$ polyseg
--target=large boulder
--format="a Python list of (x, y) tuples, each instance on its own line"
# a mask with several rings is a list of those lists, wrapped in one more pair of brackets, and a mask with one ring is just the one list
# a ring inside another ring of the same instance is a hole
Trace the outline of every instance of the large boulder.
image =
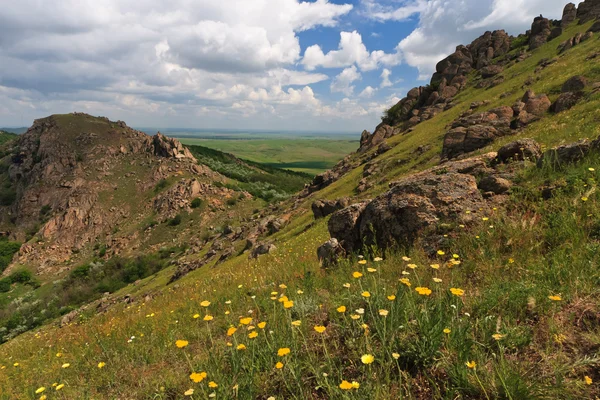
[(588, 84), (587, 78), (580, 76), (574, 76), (569, 79), (562, 85), (561, 89), (562, 93), (571, 92), (579, 92), (584, 90)]
[(561, 23), (561, 25), (563, 28), (574, 22), (577, 17), (577, 9), (576, 5), (572, 3), (568, 3), (564, 8)]
[(552, 104), (551, 110), (556, 113), (560, 113), (561, 112), (569, 109), (573, 107), (582, 97), (581, 93), (566, 92), (561, 94), (557, 100)]
[(253, 248), (249, 257), (250, 258), (255, 259), (262, 255), (269, 254), (273, 253), (276, 249), (275, 245), (271, 243), (263, 243), (257, 245)]
[(552, 24), (550, 20), (541, 16), (535, 18), (532, 24), (529, 42), (529, 46), (530, 50), (536, 49), (546, 43), (552, 32)]
[(354, 249), (374, 245), (384, 249), (396, 244), (403, 246), (411, 245), (421, 231), (436, 224), (440, 221), (464, 221), (472, 219), (472, 214), (464, 212), (468, 210), (477, 210), (486, 208), (486, 204), (478, 189), (476, 180), (473, 176), (459, 173), (435, 174), (429, 172), (412, 176), (398, 182), (386, 193), (379, 196), (367, 205), (360, 219), (359, 240), (360, 247), (355, 246)]
[(395, 135), (401, 131), (397, 128), (395, 128), (386, 124), (381, 124), (383, 125), (378, 126), (374, 133), (371, 135), (369, 135), (367, 130), (362, 132), (360, 145), (359, 152), (363, 152), (375, 146), (383, 143), (386, 139), (391, 137)]
[(600, 149), (600, 138), (593, 141), (585, 140), (578, 141), (578, 142), (560, 146), (546, 151), (538, 161), (538, 166), (541, 166), (545, 164), (549, 164), (555, 167), (580, 161), (593, 149)]
[(369, 201), (364, 201), (352, 205), (336, 212), (332, 215), (328, 223), (328, 229), (331, 237), (338, 239), (339, 243), (346, 252), (351, 252), (355, 249), (360, 248), (360, 238), (358, 226), (360, 225), (360, 218)]
[(541, 157), (542, 153), (540, 145), (534, 140), (529, 138), (525, 138), (506, 144), (499, 149), (497, 153), (497, 160), (501, 162), (530, 160), (536, 160)]

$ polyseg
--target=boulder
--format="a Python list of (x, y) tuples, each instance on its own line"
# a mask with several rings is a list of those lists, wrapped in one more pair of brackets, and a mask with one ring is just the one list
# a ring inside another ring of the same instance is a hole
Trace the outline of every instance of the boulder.
[(325, 268), (336, 265), (339, 259), (344, 256), (345, 252), (344, 250), (336, 238), (331, 238), (317, 249), (317, 256), (322, 268)]
[(479, 189), (480, 189), (484, 192), (490, 192), (496, 194), (503, 194), (510, 190), (512, 186), (512, 182), (506, 179), (500, 177), (494, 176), (487, 176), (480, 181), (478, 185)]
[(531, 51), (538, 48), (547, 42), (551, 34), (552, 29), (552, 25), (550, 21), (546, 18), (540, 16), (535, 18), (532, 24), (530, 36), (529, 41), (529, 47)]
[(480, 70), (481, 76), (485, 79), (493, 77), (501, 73), (502, 73), (503, 69), (501, 66), (497, 65), (490, 65), (485, 67)]
[(600, 149), (600, 138), (593, 141), (584, 140), (574, 143), (560, 146), (546, 151), (538, 161), (538, 167), (548, 163), (555, 167), (559, 167), (564, 164), (570, 164), (581, 160), (593, 149)]
[(497, 160), (501, 162), (516, 161), (522, 161), (526, 159), (531, 160), (536, 160), (541, 157), (542, 153), (540, 145), (534, 140), (529, 138), (525, 138), (507, 144), (498, 149)]
[(576, 5), (572, 3), (568, 3), (564, 8), (561, 23), (561, 25), (563, 28), (569, 25), (574, 22), (577, 17), (577, 9)]
[(328, 224), (328, 229), (331, 236), (332, 237), (337, 239), (344, 250), (349, 253), (360, 247), (360, 236), (358, 227), (360, 224), (360, 218), (369, 201), (362, 201), (364, 202), (357, 203), (338, 211), (332, 214)]
[(349, 206), (350, 202), (349, 198), (342, 198), (335, 200), (316, 200), (311, 206), (312, 211), (315, 219), (323, 218), (334, 213), (335, 212)]
[(551, 110), (556, 113), (560, 113), (561, 112), (569, 109), (573, 107), (582, 97), (580, 93), (567, 92), (561, 94), (557, 100), (552, 104)]
[(271, 243), (262, 243), (264, 244), (259, 244), (255, 247), (253, 248), (249, 257), (255, 259), (262, 255), (269, 254), (273, 253), (276, 249), (275, 245)]
[(407, 246), (413, 243), (421, 231), (437, 224), (439, 220), (447, 221), (451, 220), (464, 221), (471, 219), (471, 215), (464, 212), (468, 210), (477, 210), (487, 208), (484, 200), (477, 187), (477, 182), (473, 176), (459, 173), (436, 174), (429, 172), (412, 176), (398, 182), (386, 193), (379, 196), (367, 205), (359, 221), (359, 246), (354, 246), (355, 250), (367, 246), (376, 245), (381, 249), (386, 249), (393, 245)]
[(588, 84), (587, 78), (583, 76), (573, 76), (564, 83), (561, 88), (561, 93), (572, 92), (579, 92), (584, 90)]
[(286, 225), (287, 221), (283, 219), (279, 218), (271, 218), (267, 223), (266, 227), (269, 234), (271, 235), (278, 232)]

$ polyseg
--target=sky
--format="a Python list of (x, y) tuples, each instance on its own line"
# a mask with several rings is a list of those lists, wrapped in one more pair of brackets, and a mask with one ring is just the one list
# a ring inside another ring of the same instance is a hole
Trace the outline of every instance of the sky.
[(457, 44), (467, 44), (487, 30), (502, 29), (513, 35), (525, 32), (536, 15), (559, 19), (567, 0), (142, 0), (20, 0), (7, 2), (0, 9), (0, 127), (30, 126), (34, 119), (58, 113), (83, 112), (126, 121), (130, 126), (167, 128), (230, 129), (361, 132), (375, 128), (384, 110), (401, 99), (410, 88), (428, 83), (437, 62), (453, 52)]

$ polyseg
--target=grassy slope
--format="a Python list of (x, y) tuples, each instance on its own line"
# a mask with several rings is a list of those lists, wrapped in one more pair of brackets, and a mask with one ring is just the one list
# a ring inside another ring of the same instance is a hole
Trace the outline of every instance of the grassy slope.
[(16, 134), (0, 130), (0, 145), (1, 145), (16, 138), (17, 136)]
[[(597, 155), (564, 171), (528, 167), (505, 205), (475, 226), (449, 228), (446, 254), (430, 261), (416, 247), (408, 254), (417, 268), (412, 270), (399, 254), (389, 254), (383, 262), (360, 265), (354, 260), (330, 272), (318, 269), (314, 249), (327, 238), (326, 223), (320, 220), (304, 232), (312, 220), (309, 211), (310, 198), (303, 206), (307, 210), (279, 235), (278, 253), (252, 262), (241, 256), (215, 269), (201, 269), (192, 273), (176, 287), (154, 286), (157, 295), (150, 301), (118, 306), (103, 315), (91, 315), (81, 324), (59, 329), (51, 327), (19, 337), (0, 348), (0, 386), (6, 388), (0, 398), (36, 398), (34, 391), (43, 385), (52, 398), (182, 398), (185, 391), (194, 388), (193, 398), (203, 398), (215, 390), (220, 398), (306, 398), (359, 399), (435, 398), (578, 399), (599, 397), (599, 320), (598, 217), (600, 210), (596, 190), (600, 168)], [(489, 91), (466, 90), (459, 97), (460, 104), (454, 109), (418, 126), (412, 134), (390, 139), (398, 145), (380, 159), (386, 164), (380, 183), (366, 197), (381, 191), (387, 181), (436, 163), (446, 125), (475, 100), (492, 99), (495, 105), (510, 104), (524, 92), (520, 87), (539, 59), (554, 54), (558, 43), (584, 27), (575, 27), (535, 53), (533, 57), (505, 72), (507, 82)], [(582, 137), (597, 137), (595, 118), (599, 102), (594, 98), (562, 114), (547, 117), (517, 136), (537, 138), (547, 146)], [(580, 61), (598, 45), (595, 39), (571, 50), (557, 63), (542, 72), (543, 79), (532, 86), (538, 92), (549, 91), (577, 72), (594, 77), (594, 64)], [(332, 198), (351, 193), (362, 173), (359, 168), (317, 195)], [(566, 186), (547, 202), (539, 198), (539, 185), (560, 179)], [(265, 329), (256, 328), (258, 338), (248, 338), (248, 327), (239, 323), (242, 316), (268, 322)], [(344, 391), (337, 387), (343, 379), (360, 382), (360, 389)], [(192, 372), (207, 371), (207, 380), (195, 384), (187, 377)], [(295, 303), (289, 310), (271, 296), (287, 295)], [(419, 158), (412, 154), (415, 148), (428, 142), (433, 148)], [(413, 289), (418, 285), (433, 288), (432, 296), (419, 296)], [(398, 282), (403, 270), (410, 273), (411, 289)], [(461, 264), (450, 269), (446, 264), (454, 253), (460, 256)], [(362, 365), (361, 354), (374, 354), (374, 364)], [(289, 347), (292, 353), (281, 358), (276, 355), (279, 347)], [(448, 291), (452, 287), (465, 289), (465, 295), (459, 298)], [(231, 338), (224, 333), (230, 325), (240, 328)], [(50, 389), (53, 382), (66, 383), (59, 393)], [(500, 100), (498, 95), (518, 88), (512, 97)], [(167, 269), (151, 279), (161, 281), (171, 272)], [(181, 338), (190, 342), (183, 350), (174, 345)], [(326, 333), (318, 334), (312, 326), (326, 324)], [(466, 361), (476, 361), (476, 370), (465, 367)], [(353, 270), (365, 274), (361, 279), (352, 278)], [(347, 307), (346, 314), (335, 311), (341, 304)], [(561, 301), (549, 300), (549, 295), (561, 295)], [(583, 376), (590, 376), (595, 383), (587, 385)], [(214, 315), (213, 321), (203, 321), (203, 315)], [(207, 381), (218, 383), (218, 388), (208, 388)], [(240, 342), (247, 346), (247, 350), (235, 350)], [(388, 311), (388, 317), (379, 316), (380, 308)], [(300, 328), (290, 325), (295, 320), (302, 321)], [(283, 369), (274, 368), (277, 361), (283, 361)], [(437, 270), (428, 267), (433, 263), (443, 265)], [(199, 304), (204, 300), (212, 302), (207, 308)], [(349, 314), (362, 315), (355, 321)], [(363, 307), (363, 315), (353, 311)], [(97, 362), (107, 362), (101, 370)], [(487, 149), (497, 148), (504, 140)], [(368, 299), (360, 294), (369, 291)]]
[(358, 148), (358, 142), (351, 140), (303, 139), (277, 139), (219, 140), (180, 138), (181, 142), (187, 145), (200, 145), (233, 154), (238, 157), (273, 167), (308, 173), (314, 175), (318, 174), (330, 168), (346, 155)]

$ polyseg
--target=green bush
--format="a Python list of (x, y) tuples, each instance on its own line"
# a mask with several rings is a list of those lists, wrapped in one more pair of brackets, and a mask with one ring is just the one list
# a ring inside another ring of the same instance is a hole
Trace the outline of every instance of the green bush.
[(168, 180), (164, 179), (161, 179), (156, 185), (154, 189), (154, 192), (157, 193), (161, 191), (167, 187), (169, 183)]
[(4, 188), (0, 189), (0, 205), (3, 206), (9, 206), (13, 204), (15, 202), (16, 198), (16, 191), (12, 188)]
[(176, 226), (181, 224), (182, 220), (180, 213), (173, 218), (168, 221), (168, 225), (171, 226)]
[(191, 207), (195, 209), (201, 207), (202, 203), (202, 199), (198, 198), (194, 198), (191, 203)]

